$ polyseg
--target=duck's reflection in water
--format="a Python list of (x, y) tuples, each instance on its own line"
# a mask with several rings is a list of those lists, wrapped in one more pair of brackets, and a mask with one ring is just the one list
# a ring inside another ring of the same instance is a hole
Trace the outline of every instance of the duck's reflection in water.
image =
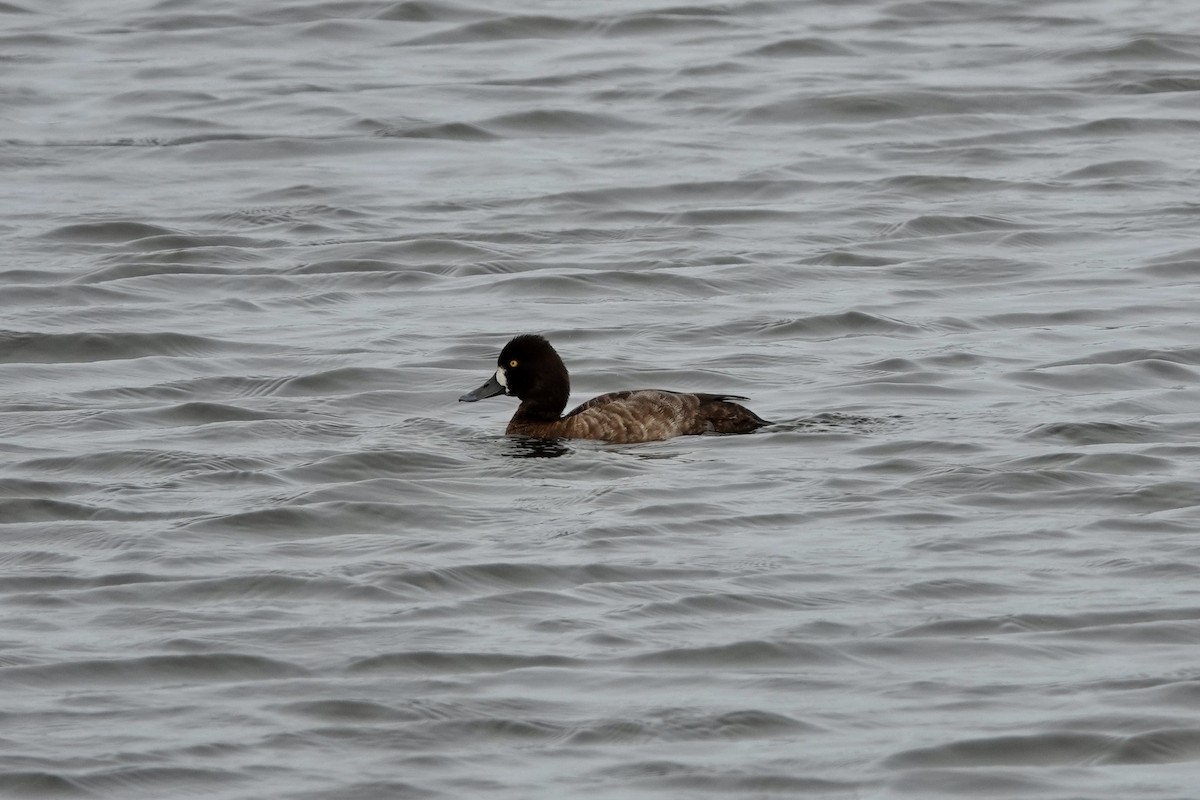
[(501, 454), (513, 458), (554, 458), (569, 454), (573, 450), (563, 439), (546, 439), (518, 436), (516, 437), (507, 437), (501, 449)]

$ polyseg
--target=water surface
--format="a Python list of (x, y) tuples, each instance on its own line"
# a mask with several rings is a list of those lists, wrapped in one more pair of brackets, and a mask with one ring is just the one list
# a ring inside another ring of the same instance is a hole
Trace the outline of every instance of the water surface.
[[(1184, 2), (611, 2), (265, 2), (6, 0), (0, 4), (0, 242), (0, 785), (9, 797), (399, 798), (453, 797), (1186, 798), (1200, 781), (1200, 544), (1200, 329), (1197, 325), (1200, 39)], [(545, 333), (569, 363), (576, 403), (602, 391), (646, 387), (742, 394), (774, 426), (748, 436), (708, 436), (629, 446), (506, 439), (511, 399), (455, 403), (490, 373), (500, 346), (523, 331)]]

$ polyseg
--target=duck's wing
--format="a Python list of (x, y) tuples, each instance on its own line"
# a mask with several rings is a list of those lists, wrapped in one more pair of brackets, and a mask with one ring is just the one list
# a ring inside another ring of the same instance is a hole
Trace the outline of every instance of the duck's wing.
[(585, 438), (624, 443), (655, 441), (681, 435), (703, 433), (707, 428), (698, 414), (700, 403), (698, 396), (661, 390), (630, 390), (599, 395), (570, 411), (561, 421), (569, 438)]

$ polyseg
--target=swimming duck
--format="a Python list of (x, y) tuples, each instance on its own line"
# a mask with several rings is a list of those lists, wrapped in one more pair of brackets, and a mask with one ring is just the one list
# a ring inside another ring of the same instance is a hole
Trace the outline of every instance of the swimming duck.
[(506, 434), (545, 438), (591, 439), (617, 443), (632, 443), (661, 440), (680, 435), (694, 435), (711, 431), (721, 433), (747, 433), (770, 423), (732, 400), (744, 400), (748, 398), (731, 395), (684, 393), (661, 390), (638, 390), (614, 392), (598, 396), (562, 416), (570, 391), (568, 371), (559, 355), (547, 340), (539, 335), (528, 334), (515, 337), (500, 351), (495, 372), (483, 386), (460, 397), (460, 402), (473, 402), (503, 393), (522, 400), (506, 430)]

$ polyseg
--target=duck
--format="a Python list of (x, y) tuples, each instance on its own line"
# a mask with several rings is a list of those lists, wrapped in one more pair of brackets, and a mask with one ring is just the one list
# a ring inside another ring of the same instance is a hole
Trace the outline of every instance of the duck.
[(503, 394), (516, 397), (521, 401), (506, 429), (506, 434), (546, 439), (584, 439), (625, 444), (664, 440), (683, 435), (695, 435), (711, 432), (726, 434), (749, 433), (770, 423), (736, 401), (749, 399), (737, 395), (691, 393), (652, 389), (618, 391), (597, 396), (563, 415), (570, 393), (569, 373), (562, 359), (547, 339), (537, 334), (523, 334), (513, 338), (500, 351), (495, 372), (482, 386), (459, 397), (459, 402), (473, 402)]

